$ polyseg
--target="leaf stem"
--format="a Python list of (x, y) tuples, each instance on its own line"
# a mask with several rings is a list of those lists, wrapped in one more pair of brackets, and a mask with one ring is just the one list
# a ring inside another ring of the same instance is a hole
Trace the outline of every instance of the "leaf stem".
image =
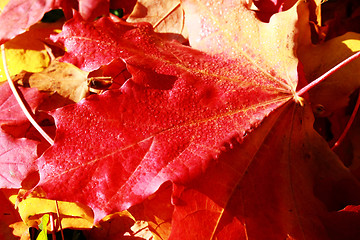
[(304, 87), (297, 92), (296, 93), (297, 96), (300, 96), (307, 92), (312, 88), (317, 85), (324, 80), (346, 65), (356, 59), (360, 56), (360, 51), (359, 51), (338, 64), (334, 67), (332, 68), (321, 76)]
[(154, 29), (165, 19), (173, 12), (179, 7), (180, 7), (181, 3), (180, 2), (178, 3), (173, 7), (163, 16), (153, 25), (153, 29)]
[(11, 79), (6, 60), (6, 56), (4, 44), (2, 44), (1, 47), (2, 58), (5, 74), (11, 90), (13, 93), (17, 101), (25, 115), (30, 122), (37, 130), (50, 145), (53, 145), (54, 143), (53, 139), (42, 129), (34, 119), (32, 115), (28, 110), (20, 96), (15, 86), (15, 85)]
[(62, 226), (60, 214), (58, 205), (58, 201), (56, 200), (55, 199), (55, 204), (57, 215), (57, 217), (59, 224), (61, 234), (62, 240), (65, 240)]
[(333, 150), (340, 145), (340, 144), (344, 139), (352, 124), (355, 119), (357, 113), (359, 109), (360, 103), (360, 91), (358, 95), (357, 101), (354, 108), (349, 120), (346, 125), (342, 133), (339, 138), (336, 142), (331, 148), (331, 150)]

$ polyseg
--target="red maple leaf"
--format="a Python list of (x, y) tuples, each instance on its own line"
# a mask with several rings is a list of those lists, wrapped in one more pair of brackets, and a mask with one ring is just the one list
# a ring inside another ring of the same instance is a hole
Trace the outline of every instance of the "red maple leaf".
[[(41, 180), (39, 185), (44, 188), (50, 197), (82, 202), (93, 207), (97, 221), (110, 212), (123, 210), (141, 201), (154, 192), (165, 181), (185, 182), (205, 171), (208, 162), (219, 153), (219, 148), (232, 137), (242, 138), (245, 133), (255, 127), (273, 110), (292, 98), (291, 90), (284, 80), (272, 76), (244, 57), (233, 59), (225, 59), (220, 56), (211, 56), (174, 42), (164, 41), (154, 34), (150, 25), (146, 24), (131, 25), (122, 23), (116, 23), (105, 17), (94, 23), (86, 23), (77, 18), (68, 22), (58, 38), (64, 41), (68, 52), (65, 58), (89, 70), (120, 56), (124, 59), (134, 77), (134, 81), (129, 81), (118, 91), (107, 92), (102, 95), (89, 98), (77, 104), (57, 110), (53, 113), (57, 128), (55, 143), (39, 160)], [(101, 48), (94, 51), (96, 45)], [(66, 186), (60, 182), (67, 182)]]
[[(327, 144), (312, 127), (314, 119), (309, 106), (302, 107), (293, 103), (289, 103), (271, 114), (262, 125), (247, 137), (242, 144), (233, 143), (233, 149), (228, 148), (219, 156), (218, 160), (211, 163), (205, 174), (185, 186), (178, 186), (173, 195), (175, 206), (175, 211), (173, 216), (172, 233), (170, 239), (178, 239), (181, 235), (183, 239), (286, 239), (328, 239), (330, 232), (338, 232), (329, 228), (329, 216), (333, 225), (337, 211), (349, 204), (360, 204), (360, 184), (329, 148)], [(347, 236), (356, 237), (358, 232), (357, 227), (348, 224)], [(338, 224), (337, 229), (345, 229), (349, 219), (344, 217)], [(330, 239), (344, 239), (338, 236)], [(359, 218), (354, 213), (352, 219)]]
[[(18, 104), (8, 84), (9, 83), (5, 83), (0, 86), (0, 90), (2, 94), (0, 96), (0, 106), (1, 116), (0, 123), (3, 127), (3, 125), (21, 125), (27, 122), (27, 118)], [(32, 89), (19, 87), (20, 92), (23, 98), (29, 106), (32, 112), (35, 112), (37, 108), (43, 101), (46, 94), (42, 93), (35, 89)]]
[[(0, 98), (0, 104), (1, 118), (0, 123), (1, 127), (0, 134), (0, 139), (1, 143), (0, 148), (0, 167), (2, 170), (0, 180), (0, 188), (20, 188), (22, 182), (30, 172), (37, 170), (34, 160), (38, 157), (37, 150), (38, 141), (32, 140), (25, 138), (26, 133), (30, 125), (26, 117), (12, 93), (7, 83), (4, 83), (0, 88), (1, 95)], [(45, 95), (40, 93), (35, 89), (28, 89), (20, 88), (22, 95), (29, 105), (31, 109), (35, 109), (43, 100)]]
[(31, 140), (25, 138), (17, 139), (5, 133), (1, 129), (0, 134), (0, 139), (1, 143), (0, 150), (0, 167), (2, 171), (0, 175), (0, 186), (3, 188), (21, 188), (21, 183), (26, 177), (30, 173), (37, 170), (36, 165), (33, 161), (38, 157), (36, 150), (38, 143), (37, 141)]
[[(331, 229), (337, 220), (343, 221), (339, 225), (343, 229), (350, 219), (358, 220), (358, 206), (342, 208), (350, 204), (360, 205), (360, 184), (329, 148), (326, 143), (313, 129), (313, 116), (307, 103), (295, 94), (296, 83), (294, 63), (292, 57), (289, 69), (281, 64), (271, 65), (280, 59), (267, 59), (268, 55), (257, 41), (243, 45), (239, 38), (247, 34), (232, 31), (221, 18), (221, 10), (207, 16), (206, 2), (198, 1), (200, 11), (189, 1), (183, 1), (184, 9), (192, 19), (201, 19), (201, 31), (192, 31), (190, 42), (194, 47), (203, 48), (207, 53), (164, 40), (154, 33), (149, 24), (138, 24), (134, 25), (103, 18), (94, 23), (84, 22), (78, 14), (65, 25), (63, 32), (54, 38), (65, 45), (67, 52), (63, 60), (69, 61), (87, 70), (94, 70), (119, 58), (125, 62), (132, 77), (118, 90), (113, 90), (52, 112), (57, 128), (55, 143), (37, 161), (40, 173), (40, 185), (51, 198), (84, 203), (94, 208), (96, 222), (107, 214), (127, 209), (131, 206), (142, 201), (157, 190), (165, 181), (174, 182), (173, 202), (175, 206), (171, 239), (321, 239), (340, 238), (339, 232)], [(351, 224), (346, 237), (355, 238), (358, 232), (353, 230), (357, 227)], [(254, 16), (243, 11), (243, 18)], [(232, 8), (231, 14), (238, 14), (237, 8)], [(290, 33), (287, 40), (295, 41)], [(286, 46), (291, 53), (293, 46)], [(243, 2), (239, 9), (245, 10)], [(215, 10), (217, 5), (212, 5), (211, 10)], [(349, 219), (348, 213), (354, 214)], [(259, 48), (253, 48), (257, 43)]]

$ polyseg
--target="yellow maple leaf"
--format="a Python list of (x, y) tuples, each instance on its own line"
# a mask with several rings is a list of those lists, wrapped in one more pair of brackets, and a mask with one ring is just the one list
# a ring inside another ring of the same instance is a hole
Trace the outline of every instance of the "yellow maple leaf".
[(88, 229), (93, 227), (93, 214), (92, 210), (88, 207), (84, 205), (78, 203), (58, 201), (52, 200), (41, 198), (35, 198), (31, 197), (26, 199), (22, 201), (18, 204), (19, 213), (23, 221), (29, 226), (38, 226), (38, 225), (43, 214), (49, 213), (53, 213), (57, 220), (57, 207), (60, 214), (62, 228), (83, 229)]
[[(10, 74), (13, 75), (20, 73), (23, 70), (30, 72), (39, 72), (45, 69), (49, 65), (51, 60), (49, 55), (46, 49), (45, 41), (50, 35), (60, 31), (63, 22), (57, 22), (55, 23), (38, 23), (34, 25), (26, 32), (5, 43), (5, 49), (8, 67)], [(6, 81), (6, 78), (3, 65), (2, 59), (0, 57), (0, 82)]]
[[(60, 218), (62, 228), (83, 229), (89, 229), (93, 227), (94, 216), (91, 208), (85, 205), (72, 202), (58, 201), (48, 199), (37, 196), (43, 196), (43, 193), (38, 191), (33, 192), (28, 198), (22, 199), (19, 203), (19, 200), (26, 190), (20, 190), (18, 194), (13, 194), (8, 196), (8, 199), (16, 206), (20, 216), (24, 223), (29, 227), (36, 227), (40, 224), (42, 216), (45, 214), (52, 214), (54, 218), (55, 224), (58, 229), (54, 229), (59, 231), (59, 220)], [(52, 229), (48, 229), (49, 231)]]

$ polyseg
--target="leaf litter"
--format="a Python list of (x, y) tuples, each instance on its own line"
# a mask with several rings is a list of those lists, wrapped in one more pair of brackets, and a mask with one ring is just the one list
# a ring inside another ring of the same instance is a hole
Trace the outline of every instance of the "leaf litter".
[[(131, 205), (140, 203), (156, 191), (161, 184), (170, 180), (175, 184), (172, 200), (175, 207), (172, 223), (170, 238), (177, 239), (185, 233), (186, 239), (195, 239), (195, 233), (204, 238), (228, 239), (229, 233), (242, 239), (250, 236), (255, 239), (262, 239), (258, 225), (265, 226), (264, 234), (272, 239), (288, 237), (303, 239), (305, 235), (327, 240), (333, 215), (347, 205), (358, 204), (358, 182), (327, 147), (326, 143), (312, 129), (312, 119), (308, 103), (301, 99), (302, 107), (287, 101), (293, 98), (295, 86), (291, 84), (284, 88), (289, 82), (297, 80), (297, 74), (285, 77), (284, 85), (278, 85), (284, 78), (272, 77), (255, 69), (263, 65), (270, 73), (284, 77), (287, 70), (281, 72), (281, 65), (275, 66), (261, 61), (262, 54), (253, 52), (244, 61), (240, 54), (241, 63), (234, 60), (229, 61), (218, 55), (209, 55), (159, 38), (145, 25), (140, 24), (128, 26), (112, 22), (103, 18), (94, 24), (82, 22), (89, 27), (90, 32), (74, 31), (73, 35), (65, 36), (71, 27), (63, 31), (61, 40), (68, 47), (66, 59), (87, 70), (94, 70), (121, 57), (133, 79), (121, 79), (125, 84), (118, 90), (113, 90), (54, 111), (57, 134), (54, 145), (37, 161), (40, 168), (40, 182), (49, 196), (82, 202), (93, 207), (98, 222), (101, 217), (118, 210), (126, 210)], [(88, 180), (75, 189), (86, 189), (93, 184), (85, 197), (75, 192), (72, 196), (59, 195), (63, 188), (56, 189), (54, 179), (58, 179), (75, 185), (80, 183), (67, 174), (78, 169), (90, 171)], [(198, 206), (193, 210), (198, 211), (204, 198), (206, 203), (204, 214), (216, 206), (220, 214), (216, 218), (199, 215), (200, 220), (208, 219), (214, 222), (209, 227), (189, 232), (180, 229), (190, 225), (195, 229), (199, 226), (191, 206)], [(89, 39), (114, 42), (116, 51), (91, 52), (92, 42), (71, 43), (71, 39), (78, 34), (88, 34)], [(247, 153), (255, 150), (256, 154), (248, 158), (248, 167), (240, 169), (246, 173), (243, 178), (230, 174), (235, 169), (228, 169), (229, 161), (247, 165), (245, 160), (239, 160), (232, 154), (244, 148)], [(276, 200), (268, 202), (269, 210), (275, 206), (279, 211), (272, 214), (274, 221), (266, 224), (264, 216), (254, 216), (256, 207), (264, 196)], [(280, 179), (280, 188), (270, 195), (262, 184), (262, 179)], [(214, 192), (209, 192), (209, 183), (219, 184), (217, 174), (227, 174), (230, 182), (220, 187)], [(122, 47), (115, 42), (122, 40), (107, 33), (121, 27), (125, 34), (121, 36), (127, 40)], [(120, 182), (126, 182), (128, 198), (118, 196), (119, 181), (114, 173), (120, 175)], [(240, 117), (238, 122), (233, 119), (237, 111), (245, 106), (252, 106), (256, 107)], [(277, 104), (265, 99), (263, 93), (281, 93)], [(277, 172), (279, 176), (267, 175), (274, 165), (266, 166), (279, 157), (279, 169), (270, 172)], [(242, 192), (256, 189), (263, 189), (266, 193), (260, 197)], [(263, 139), (263, 143), (254, 148), (249, 139)], [(325, 161), (332, 162), (322, 164), (317, 154), (324, 150)], [(120, 100), (120, 111), (113, 113), (115, 99)], [(304, 160), (308, 162), (298, 168), (304, 173), (299, 175), (298, 170), (285, 170), (294, 168)], [(246, 96), (250, 94), (247, 102), (237, 101), (235, 96)], [(212, 168), (220, 170), (223, 163), (227, 170), (212, 174)], [(338, 224), (339, 233), (346, 227), (346, 219), (342, 219), (344, 224)], [(350, 238), (356, 237), (357, 231), (348, 229)], [(307, 198), (314, 206), (306, 207), (303, 197)], [(119, 145), (111, 146), (114, 140), (123, 147), (118, 151), (114, 150)], [(297, 194), (299, 185), (308, 194)], [(69, 153), (69, 157), (58, 161), (63, 153)], [(250, 121), (244, 128), (237, 125), (244, 121)], [(83, 21), (75, 16), (71, 24)], [(284, 230), (276, 233), (272, 229), (276, 226)], [(288, 48), (284, 53), (295, 60)], [(263, 126), (272, 121), (275, 128)], [(243, 210), (234, 207), (233, 202), (242, 206)], [(94, 142), (89, 149), (83, 146), (90, 142)], [(242, 85), (236, 76), (244, 76)], [(318, 170), (322, 179), (314, 178)], [(341, 197), (330, 195), (342, 191)], [(120, 162), (121, 168), (110, 168)], [(76, 46), (83, 46), (85, 51), (79, 51)], [(283, 112), (282, 117), (276, 117), (276, 112)], [(268, 132), (264, 136), (258, 126)], [(78, 156), (76, 161), (68, 161), (74, 156)], [(330, 170), (324, 169), (325, 164), (331, 166)], [(306, 221), (295, 218), (303, 215)], [(230, 102), (229, 109), (221, 110)], [(290, 125), (289, 132), (281, 134)], [(286, 228), (284, 222), (290, 223), (290, 228)], [(75, 143), (79, 147), (67, 148)], [(298, 150), (291, 147), (303, 145)], [(266, 154), (267, 149), (277, 149)], [(163, 136), (161, 132), (173, 134)], [(256, 80), (251, 79), (247, 74), (252, 75)], [(285, 138), (277, 138), (277, 133)], [(191, 161), (195, 156), (199, 161)], [(102, 191), (89, 191), (96, 188)], [(233, 70), (240, 67), (243, 71)], [(256, 200), (253, 205), (247, 203)], [(248, 196), (248, 200), (240, 196)], [(179, 114), (176, 109), (184, 112)], [(285, 215), (278, 214), (288, 211)]]

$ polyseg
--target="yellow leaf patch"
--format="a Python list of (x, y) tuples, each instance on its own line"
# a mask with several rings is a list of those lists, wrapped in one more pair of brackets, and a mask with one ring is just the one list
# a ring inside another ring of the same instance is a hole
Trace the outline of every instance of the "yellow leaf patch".
[[(45, 214), (53, 214), (55, 220), (56, 226), (59, 226), (57, 214), (59, 211), (62, 228), (83, 229), (89, 229), (93, 227), (93, 220), (94, 222), (93, 213), (91, 208), (79, 203), (68, 202), (51, 200), (43, 198), (33, 197), (28, 197), (17, 204), (18, 211), (22, 220), (29, 227), (37, 227), (41, 221), (41, 217)], [(10, 200), (14, 205), (17, 201), (18, 195), (13, 195), (9, 197)]]
[[(50, 35), (55, 33), (61, 28), (62, 24), (60, 21), (55, 23), (39, 23), (34, 25), (26, 32), (5, 43), (5, 49), (8, 67), (10, 74), (13, 75), (20, 73), (23, 70), (30, 72), (39, 72), (45, 69), (49, 65), (51, 60), (49, 55), (47, 51), (45, 42)], [(3, 63), (1, 58), (0, 60), (0, 82), (6, 81)]]

